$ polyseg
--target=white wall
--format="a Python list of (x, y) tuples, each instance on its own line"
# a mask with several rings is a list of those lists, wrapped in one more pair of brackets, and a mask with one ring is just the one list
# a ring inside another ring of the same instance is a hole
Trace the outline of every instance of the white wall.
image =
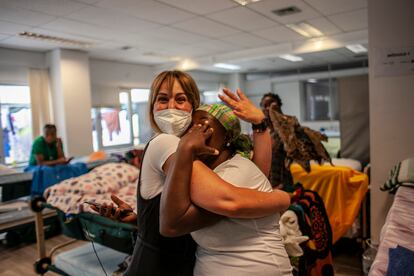
[(298, 81), (294, 81), (292, 82), (281, 82), (273, 83), (272, 91), (280, 96), (282, 103), (282, 109), (284, 113), (295, 116), (301, 121), (303, 117), (301, 105), (302, 101), (301, 99), (302, 91), (301, 83)]
[(53, 121), (50, 123), (54, 123), (58, 129), (58, 135), (61, 137), (66, 137), (65, 118), (64, 108), (63, 95), (63, 90), (61, 89), (62, 83), (61, 77), (60, 56), (60, 51), (56, 50), (47, 53), (46, 58), (46, 62), (49, 69), (49, 74), (50, 92), (52, 104)]
[(4, 48), (0, 48), (0, 84), (17, 84), (26, 85), (28, 82), (27, 74), (29, 68), (46, 68), (45, 58), (45, 54), (40, 52), (35, 52), (19, 50), (15, 50)]
[(246, 82), (245, 78), (245, 74), (239, 73), (236, 73), (228, 75), (227, 88), (228, 88), (232, 91), (236, 91), (237, 88), (241, 89), (241, 91), (245, 91), (245, 82)]
[(119, 100), (118, 96), (119, 92), (119, 88), (149, 88), (155, 75), (153, 68), (149, 66), (107, 61), (102, 60), (90, 59), (90, 75), (92, 91), (92, 106), (104, 106), (119, 105)]
[(245, 93), (251, 97), (260, 97), (264, 94), (272, 91), (272, 81), (269, 77), (264, 79), (248, 81), (245, 82)]
[[(119, 88), (150, 88), (152, 81), (158, 72), (153, 66), (131, 64), (118, 62), (90, 59), (90, 71), (92, 91), (92, 106), (115, 106), (119, 105)], [(228, 82), (228, 75), (208, 72), (193, 71), (188, 72), (194, 79), (200, 91), (217, 91), (221, 88), (226, 86)]]
[(410, 0), (368, 0), (369, 59), (370, 69), (369, 75), (370, 121), (371, 171), (371, 236), (374, 241), (378, 241), (381, 228), (384, 222), (392, 197), (387, 193), (378, 190), (387, 178), (389, 171), (397, 162), (409, 157), (414, 157), (414, 128), (413, 124), (414, 112), (413, 104), (414, 100), (414, 74), (390, 76), (378, 76), (373, 72), (376, 65), (375, 52), (379, 49), (395, 47), (414, 46), (414, 33), (412, 29), (414, 22), (413, 12), (414, 8), (414, 2)]
[(55, 121), (56, 125), (64, 143), (67, 154), (71, 156), (81, 156), (90, 154), (93, 150), (92, 145), (91, 101), (91, 90), (89, 70), (89, 61), (88, 54), (84, 52), (57, 49), (52, 51), (48, 56), (48, 61), (50, 65), (51, 91)]
[(228, 79), (229, 75), (227, 74), (222, 74), (210, 72), (193, 71), (187, 72), (192, 76), (196, 83), (200, 91), (217, 91), (222, 88), (228, 86)]

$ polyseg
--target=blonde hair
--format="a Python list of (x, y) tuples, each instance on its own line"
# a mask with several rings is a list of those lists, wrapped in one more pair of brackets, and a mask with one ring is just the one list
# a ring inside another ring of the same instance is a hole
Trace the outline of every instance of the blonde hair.
[(175, 81), (178, 81), (192, 106), (193, 110), (197, 109), (200, 104), (200, 93), (194, 80), (190, 75), (182, 71), (173, 70), (171, 71), (164, 71), (157, 75), (153, 81), (151, 86), (149, 98), (148, 114), (150, 119), (150, 123), (152, 128), (155, 132), (162, 132), (157, 125), (154, 118), (153, 111), (155, 102), (161, 86), (165, 81), (167, 84), (168, 90), (172, 90)]

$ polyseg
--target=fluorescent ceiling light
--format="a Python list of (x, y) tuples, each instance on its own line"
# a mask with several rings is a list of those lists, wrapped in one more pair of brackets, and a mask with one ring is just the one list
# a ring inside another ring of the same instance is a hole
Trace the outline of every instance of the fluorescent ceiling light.
[(319, 30), (313, 26), (307, 23), (303, 22), (295, 24), (287, 24), (286, 26), (296, 32), (305, 37), (311, 38), (312, 37), (316, 37), (323, 36), (323, 33)]
[(307, 80), (307, 82), (312, 83), (317, 83), (317, 79), (313, 78), (311, 78)]
[(233, 1), (238, 3), (239, 4), (243, 6), (245, 6), (252, 3), (262, 1), (260, 0), (233, 0)]
[(193, 60), (189, 59), (184, 59), (180, 61), (176, 67), (177, 68), (180, 70), (185, 71), (187, 71), (195, 69), (199, 67), (199, 64)]
[(286, 55), (281, 55), (278, 57), (292, 62), (298, 62), (303, 61), (303, 58), (299, 56), (289, 55), (291, 54), (284, 54)]
[(347, 45), (346, 48), (351, 51), (355, 53), (364, 53), (368, 51), (363, 45), (359, 44), (353, 44), (351, 45)]
[(231, 64), (221, 63), (217, 63), (213, 65), (215, 66), (213, 67), (222, 68), (220, 69), (236, 70), (240, 70), (241, 68), (240, 66)]
[(88, 47), (92, 46), (92, 43), (81, 41), (52, 36), (35, 33), (31, 32), (25, 32), (27, 31), (19, 33), (19, 36), (25, 38), (38, 40), (55, 43), (82, 47)]

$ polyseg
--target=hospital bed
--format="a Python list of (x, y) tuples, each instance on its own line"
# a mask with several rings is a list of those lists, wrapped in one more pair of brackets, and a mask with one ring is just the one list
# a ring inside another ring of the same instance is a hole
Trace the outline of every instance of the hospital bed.
[[(20, 198), (21, 197), (27, 196), (31, 194), (32, 176), (33, 178), (32, 172), (7, 171), (7, 173), (0, 173), (0, 202), (4, 202)], [(87, 169), (91, 170), (96, 167), (107, 163), (114, 162), (119, 162), (118, 158), (110, 156), (108, 158), (101, 160), (86, 163)]]
[(395, 195), (393, 203), (389, 211), (380, 234), (380, 242), (378, 252), (372, 265), (369, 274), (373, 276), (386, 275), (388, 270), (390, 249), (396, 248), (398, 246), (402, 246), (414, 252), (414, 187), (400, 186)]
[[(24, 198), (21, 198), (2, 203), (0, 203), (0, 234), (3, 234), (5, 241), (8, 246), (12, 246), (21, 243), (22, 241), (29, 242), (35, 242), (35, 232), (30, 230), (34, 230), (34, 218), (33, 213), (30, 209), (28, 204), (30, 201), (29, 197)], [(51, 236), (59, 231), (58, 226), (56, 226), (57, 219), (55, 210), (45, 210), (40, 214), (46, 225), (44, 231), (46, 236)]]
[[(72, 260), (81, 258), (82, 262), (78, 262), (77, 265), (82, 267), (83, 271), (87, 274), (90, 259), (85, 259), (86, 252), (92, 253), (85, 247), (68, 252), (64, 255), (59, 254), (55, 263), (51, 260), (57, 250), (74, 243), (78, 240), (90, 241), (93, 247), (93, 253), (97, 254), (93, 257), (95, 261), (101, 258), (112, 260), (122, 260), (127, 254), (131, 255), (133, 250), (137, 232), (137, 227), (133, 225), (119, 222), (91, 213), (82, 213), (75, 215), (68, 216), (59, 210), (48, 204), (43, 197), (37, 197), (31, 200), (30, 206), (35, 215), (37, 246), (39, 258), (34, 265), (36, 273), (41, 274), (51, 271), (64, 275), (74, 274), (64, 269), (73, 270), (77, 263)], [(46, 252), (42, 212), (47, 209), (54, 210), (57, 214), (63, 234), (73, 239), (61, 244), (51, 249), (49, 253)], [(113, 268), (113, 262), (110, 261), (109, 268)]]
[(295, 183), (299, 182), (307, 189), (317, 192), (324, 202), (332, 229), (333, 235), (333, 243), (346, 234), (352, 227), (360, 212), (361, 206), (363, 210), (361, 218), (364, 233), (366, 233), (368, 212), (366, 209), (365, 197), (368, 190), (369, 180), (367, 174), (360, 172), (361, 166), (359, 162), (355, 160), (343, 159), (333, 159), (334, 166), (327, 164), (319, 165), (316, 163), (311, 163), (311, 172), (307, 173), (297, 164), (292, 164), (290, 168)]
[(0, 174), (0, 192), (1, 190), (0, 202), (3, 202), (19, 198), (25, 196), (29, 195), (31, 190), (32, 177), (32, 173), (16, 172), (5, 174)]

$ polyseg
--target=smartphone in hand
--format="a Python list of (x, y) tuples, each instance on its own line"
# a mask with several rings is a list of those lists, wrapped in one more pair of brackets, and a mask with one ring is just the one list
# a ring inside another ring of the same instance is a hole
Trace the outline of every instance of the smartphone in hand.
[[(102, 204), (98, 203), (94, 201), (84, 201), (84, 203), (89, 205), (94, 206), (99, 210), (101, 210)], [(128, 210), (122, 210), (120, 214), (122, 216), (128, 215), (132, 212)], [(112, 206), (111, 214), (114, 215), (115, 215), (115, 213), (117, 209), (115, 206), (113, 208)]]
[(66, 160), (66, 164), (69, 164), (74, 158), (75, 157), (71, 157), (67, 159)]

